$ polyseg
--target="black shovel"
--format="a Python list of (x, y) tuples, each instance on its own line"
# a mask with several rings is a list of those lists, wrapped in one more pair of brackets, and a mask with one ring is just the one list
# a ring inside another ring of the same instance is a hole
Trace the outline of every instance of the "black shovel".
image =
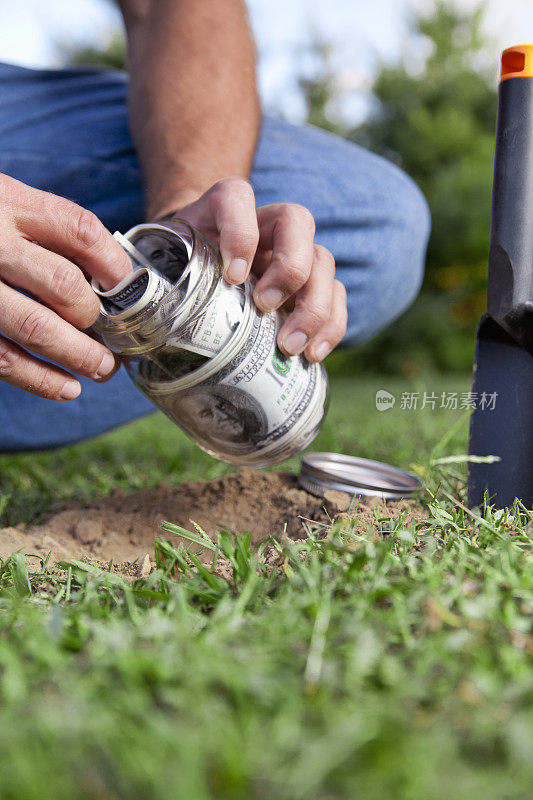
[(488, 278), (488, 311), (481, 319), (478, 327), (475, 353), (472, 402), (476, 405), (471, 417), (469, 450), (471, 456), (498, 456), (500, 461), (469, 464), (469, 502), (472, 507), (482, 505), (484, 497), (498, 508), (512, 505), (516, 497), (528, 508), (533, 508), (533, 44), (506, 49), (502, 56), (502, 76), (499, 93)]

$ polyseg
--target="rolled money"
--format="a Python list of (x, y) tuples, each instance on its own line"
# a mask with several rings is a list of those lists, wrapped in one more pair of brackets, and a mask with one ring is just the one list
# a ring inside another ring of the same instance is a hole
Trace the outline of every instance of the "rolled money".
[[(205, 303), (206, 293), (199, 293), (195, 300), (194, 306), (190, 315), (193, 319), (187, 328), (187, 345), (183, 344), (179, 340), (179, 345), (193, 352), (211, 357), (217, 354), (228, 342), (243, 319), (245, 300), (244, 291), (239, 287), (220, 282), (216, 287), (210, 299)], [(199, 315), (197, 311), (206, 303)], [(174, 340), (169, 340), (170, 345)]]
[[(197, 290), (188, 303), (188, 292), (192, 294), (193, 287), (189, 275), (185, 287), (179, 282), (175, 285), (158, 271), (143, 266), (136, 269), (111, 290), (103, 291), (95, 280), (92, 285), (94, 290), (100, 298), (103, 314), (117, 322), (127, 322), (136, 326), (135, 344), (149, 339), (152, 333), (164, 323), (168, 322), (168, 331), (160, 355), (166, 363), (168, 355), (172, 356), (185, 350), (205, 358), (210, 358), (221, 350), (231, 337), (242, 320), (245, 298), (243, 289), (220, 282), (207, 300), (208, 288)], [(129, 243), (128, 254), (139, 263), (134, 246)], [(161, 305), (163, 298), (171, 294), (175, 301), (167, 306)], [(179, 281), (183, 278), (183, 264), (180, 273), (173, 269), (173, 277)], [(139, 252), (143, 262), (146, 257)]]
[[(176, 234), (156, 226), (147, 231), (141, 229), (136, 235), (134, 248), (155, 267), (158, 272), (174, 283), (181, 285), (187, 279), (186, 300), (174, 327), (181, 324), (186, 314), (189, 321), (184, 343), (178, 341), (177, 344), (193, 352), (210, 357), (219, 352), (231, 338), (234, 332), (243, 319), (245, 299), (245, 294), (242, 286), (231, 286), (222, 280), (218, 282), (213, 292), (208, 281), (202, 279), (202, 268), (193, 255), (191, 245)], [(215, 251), (211, 248), (214, 260), (216, 258)]]
[(154, 268), (149, 260), (145, 256), (145, 255), (136, 248), (129, 239), (122, 235), (119, 231), (115, 231), (113, 236), (127, 253), (130, 257), (130, 259), (135, 267), (143, 266), (153, 271)]
[(138, 385), (161, 409), (208, 450), (229, 460), (254, 463), (273, 454), (291, 453), (296, 440), (308, 441), (315, 435), (323, 417), (327, 394), (327, 382), (322, 365), (310, 363), (299, 357), (285, 357), (276, 346), (277, 334), (283, 321), (279, 314), (255, 314), (247, 336), (233, 357), (212, 374), (201, 380), (194, 374), (171, 381)]
[(102, 309), (105, 315), (112, 318), (116, 321), (126, 321), (133, 322), (146, 317), (157, 308), (161, 300), (172, 288), (170, 282), (155, 272), (144, 267), (140, 267), (124, 278), (114, 287), (110, 290), (104, 291), (94, 279), (92, 283), (93, 289), (100, 299)]
[[(151, 228), (151, 232), (143, 231), (133, 244), (129, 238), (121, 236), (120, 242), (129, 252), (131, 248), (144, 259), (146, 265), (163, 275), (174, 284), (180, 282), (187, 275), (192, 267), (198, 268), (198, 264), (191, 263), (192, 249), (189, 244), (183, 238), (159, 228)], [(197, 272), (194, 278), (198, 277)]]

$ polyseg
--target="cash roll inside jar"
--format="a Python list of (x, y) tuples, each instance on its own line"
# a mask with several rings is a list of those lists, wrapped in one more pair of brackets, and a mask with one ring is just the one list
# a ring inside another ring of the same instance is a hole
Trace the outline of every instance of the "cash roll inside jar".
[(261, 313), (252, 301), (252, 284), (249, 279), (241, 286), (231, 286), (223, 280), (220, 253), (199, 231), (177, 218), (164, 223), (140, 224), (123, 235), (115, 234), (132, 261), (133, 271), (114, 288), (103, 292), (95, 281), (92, 286), (100, 297), (101, 312), (94, 329), (109, 348), (120, 355), (135, 385), (203, 449), (216, 458), (235, 464), (260, 467), (279, 463), (304, 450), (318, 433), (328, 407), (328, 376), (322, 364), (311, 363), (303, 356), (284, 357), (275, 342), (286, 315), (284, 311)]

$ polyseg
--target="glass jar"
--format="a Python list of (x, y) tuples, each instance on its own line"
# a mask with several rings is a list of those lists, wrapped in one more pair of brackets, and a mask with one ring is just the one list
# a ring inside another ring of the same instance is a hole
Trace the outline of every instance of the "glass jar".
[(118, 238), (138, 269), (107, 293), (94, 286), (101, 298), (101, 314), (94, 328), (109, 348), (119, 354), (136, 386), (199, 445), (212, 456), (231, 463), (258, 467), (280, 463), (306, 448), (319, 431), (328, 407), (328, 380), (324, 365), (308, 362), (304, 355), (285, 357), (276, 346), (277, 335), (287, 315), (282, 310), (262, 314), (252, 301), (253, 284), (249, 279), (241, 286), (229, 286), (223, 279), (220, 252), (199, 232), (183, 221), (176, 219), (162, 223), (138, 225)]

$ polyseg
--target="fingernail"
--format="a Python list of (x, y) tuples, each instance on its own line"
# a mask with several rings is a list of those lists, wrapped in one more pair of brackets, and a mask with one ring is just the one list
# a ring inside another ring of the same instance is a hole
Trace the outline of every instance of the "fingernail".
[(248, 265), (246, 260), (241, 258), (235, 258), (230, 263), (226, 273), (226, 279), (232, 283), (239, 284), (243, 282), (246, 276)]
[(290, 334), (284, 339), (282, 341), (282, 345), (287, 352), (292, 355), (296, 355), (302, 352), (307, 344), (308, 338), (306, 334), (301, 331), (297, 331)]
[(318, 345), (314, 351), (314, 356), (317, 361), (321, 361), (328, 355), (332, 348), (328, 341), (324, 341)]
[(64, 400), (70, 400), (76, 398), (81, 392), (81, 386), (79, 382), (75, 380), (67, 380), (62, 389), (60, 394), (60, 398)]
[(107, 352), (103, 357), (96, 374), (97, 377), (102, 378), (108, 376), (115, 368), (115, 357), (111, 352)]
[(254, 301), (261, 310), (266, 312), (271, 311), (279, 307), (283, 301), (284, 297), (282, 292), (275, 288), (269, 288), (258, 293), (254, 294)]

